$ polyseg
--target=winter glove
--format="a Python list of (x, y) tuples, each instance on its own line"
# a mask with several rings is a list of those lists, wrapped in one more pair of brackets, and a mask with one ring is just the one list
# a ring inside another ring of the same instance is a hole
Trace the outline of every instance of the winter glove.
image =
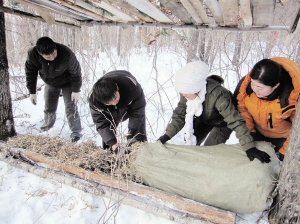
[(283, 154), (279, 153), (278, 152), (278, 156), (277, 154), (279, 160), (282, 161), (283, 161), (285, 156)]
[(80, 97), (80, 92), (72, 92), (71, 96), (71, 100), (74, 101), (75, 104), (79, 101)]
[(110, 149), (114, 154), (118, 154), (118, 153), (120, 150), (119, 144), (118, 146), (116, 143), (116, 147), (112, 146)]
[(30, 101), (33, 103), (31, 104), (37, 105), (37, 98), (36, 94), (30, 94)]
[[(117, 155), (121, 152), (121, 149), (119, 145), (117, 143), (115, 148), (114, 146), (115, 146), (115, 145), (111, 147), (110, 149), (112, 152), (113, 153)], [(124, 152), (122, 149), (122, 154), (121, 155), (130, 153), (130, 152), (127, 148), (127, 146)]]
[(169, 140), (170, 140), (170, 137), (168, 135), (164, 134), (164, 135), (160, 137), (157, 141), (161, 141), (162, 145), (163, 144)]
[(263, 162), (269, 163), (270, 161), (270, 156), (265, 152), (259, 150), (255, 147), (253, 147), (246, 151), (246, 153), (250, 161), (252, 161), (256, 158), (262, 162), (260, 163), (265, 163)]

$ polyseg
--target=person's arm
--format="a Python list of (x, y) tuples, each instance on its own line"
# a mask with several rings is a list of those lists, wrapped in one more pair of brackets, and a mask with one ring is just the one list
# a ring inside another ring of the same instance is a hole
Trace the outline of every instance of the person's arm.
[(28, 52), (27, 59), (25, 63), (26, 84), (27, 89), (28, 89), (30, 94), (36, 94), (36, 89), (38, 72), (38, 68), (36, 64), (35, 65), (34, 60), (36, 60), (32, 52), (34, 50), (30, 49)]
[(129, 121), (128, 126), (128, 130), (129, 132), (127, 138), (130, 142), (129, 143), (134, 141), (135, 140), (145, 141), (147, 140), (146, 131), (146, 120), (145, 113), (146, 103), (144, 94), (142, 89), (140, 85), (138, 83), (136, 90), (135, 96), (130, 104), (128, 108)]
[(184, 126), (185, 124), (186, 106), (187, 99), (181, 95), (180, 96), (180, 100), (177, 106), (173, 112), (171, 121), (167, 126), (166, 131), (166, 135), (170, 137), (170, 139), (176, 135)]
[(80, 91), (82, 84), (82, 80), (81, 67), (74, 53), (72, 52), (71, 52), (69, 60), (68, 71), (69, 75), (70, 74), (72, 86), (72, 92), (80, 92)]
[(245, 104), (244, 100), (245, 96), (244, 96), (240, 93), (240, 89), (243, 82), (246, 78), (248, 79), (250, 78), (246, 76), (242, 79), (241, 79), (235, 90), (233, 98), (234, 98), (234, 100), (233, 102), (241, 115), (244, 119), (246, 123), (247, 128), (252, 132), (256, 132), (254, 128), (254, 123), (252, 115), (249, 112)]
[(111, 147), (117, 143), (117, 140), (114, 132), (115, 128), (110, 128), (111, 126), (114, 127), (116, 127), (100, 109), (94, 108), (94, 106), (90, 106), (91, 115), (94, 123), (96, 125), (96, 129), (97, 131), (100, 135), (105, 143)]
[(253, 138), (250, 134), (250, 132), (246, 125), (245, 126), (245, 121), (235, 107), (232, 102), (232, 97), (231, 93), (227, 90), (223, 89), (221, 93), (218, 97), (215, 104), (215, 107), (223, 117), (225, 122), (227, 123), (228, 128), (236, 132), (236, 136), (239, 140), (240, 143), (244, 150), (245, 151), (256, 146)]

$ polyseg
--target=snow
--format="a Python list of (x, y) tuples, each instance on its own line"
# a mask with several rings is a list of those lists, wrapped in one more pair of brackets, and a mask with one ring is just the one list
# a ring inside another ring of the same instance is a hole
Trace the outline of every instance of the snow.
[[(50, 179), (45, 179), (0, 161), (0, 211), (1, 223), (13, 224), (18, 223), (41, 223), (45, 224), (60, 223), (115, 223), (120, 224), (125, 223), (142, 224), (159, 223), (170, 224), (174, 222), (123, 204), (119, 205), (109, 199), (87, 193)], [(101, 77), (103, 70), (110, 71), (114, 68), (128, 70), (135, 76), (144, 89), (147, 102), (146, 114), (147, 118), (147, 132), (149, 142), (154, 142), (163, 134), (174, 109), (178, 103), (179, 97), (173, 86), (173, 77), (177, 70), (185, 64), (185, 59), (181, 56), (166, 50), (157, 55), (157, 61), (153, 56), (146, 54), (146, 48), (138, 53), (132, 53), (126, 66), (122, 65), (117, 59), (113, 67), (105, 53), (100, 53), (101, 62), (97, 62), (96, 79), (82, 82), (81, 100), (78, 105), (83, 129), (81, 142), (91, 138), (101, 146), (101, 138), (97, 132), (91, 118), (86, 98), (94, 82)], [(16, 129), (18, 134), (38, 134), (50, 136), (59, 136), (69, 143), (70, 139), (70, 131), (66, 120), (63, 99), (60, 97), (57, 113), (57, 119), (53, 128), (47, 132), (41, 132), (39, 128), (42, 124), (44, 103), (42, 90), (37, 93), (37, 105), (32, 105), (29, 98), (19, 101), (13, 101), (13, 110)], [(236, 224), (254, 224), (260, 217), (262, 213), (253, 214), (237, 214)], [(168, 142), (175, 144), (184, 144), (183, 131)], [(236, 137), (233, 133), (227, 143), (232, 144), (237, 143)], [(267, 215), (264, 215), (259, 223), (268, 224)], [(84, 75), (88, 73), (82, 65)], [(126, 132), (126, 125), (121, 125), (125, 130), (120, 131)], [(237, 81), (226, 80), (228, 84)], [(39, 85), (44, 84), (39, 79)], [(158, 86), (156, 81), (160, 82)], [(155, 70), (153, 67), (155, 62)]]

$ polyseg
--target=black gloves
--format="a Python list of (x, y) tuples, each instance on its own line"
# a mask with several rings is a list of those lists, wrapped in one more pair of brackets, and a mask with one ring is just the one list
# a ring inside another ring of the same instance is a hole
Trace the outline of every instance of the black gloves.
[(170, 140), (170, 137), (168, 135), (164, 134), (164, 135), (160, 137), (157, 141), (161, 141), (162, 145), (163, 144), (169, 140)]
[(269, 163), (270, 161), (270, 156), (265, 152), (261, 151), (254, 147), (246, 151), (246, 153), (250, 161), (252, 161), (256, 158), (262, 162), (260, 163), (265, 163), (263, 162)]

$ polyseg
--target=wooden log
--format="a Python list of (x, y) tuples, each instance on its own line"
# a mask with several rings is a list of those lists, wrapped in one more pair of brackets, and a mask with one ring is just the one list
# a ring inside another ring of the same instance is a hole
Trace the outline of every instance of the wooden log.
[[(0, 11), (3, 12), (18, 16), (35, 20), (42, 22), (46, 22), (42, 17), (21, 11), (13, 9), (12, 9), (5, 7), (0, 7)], [(73, 24), (56, 20), (55, 21), (53, 24), (58, 25), (64, 26), (69, 28), (76, 29), (80, 30), (81, 28), (82, 27), (74, 24)]]
[(129, 3), (135, 7), (142, 12), (143, 12), (151, 17), (157, 21), (165, 23), (173, 23), (173, 21), (169, 18), (161, 11), (157, 8), (151, 3), (147, 0), (138, 0), (140, 1), (134, 0), (127, 0), (128, 4)]
[[(154, 210), (161, 209), (163, 208), (169, 211), (174, 211), (182, 214), (186, 214), (185, 217), (189, 219), (190, 223), (205, 224), (203, 223), (228, 224), (234, 224), (235, 220), (235, 215), (233, 213), (219, 209), (196, 202), (171, 194), (138, 184), (122, 181), (109, 176), (93, 173), (80, 168), (64, 164), (61, 163), (53, 159), (47, 158), (38, 154), (18, 148), (12, 148), (8, 149), (6, 145), (0, 142), (0, 149), (7, 149), (13, 155), (22, 157), (32, 162), (44, 164), (48, 167), (53, 169), (57, 169), (77, 176), (84, 180), (94, 182), (107, 189), (109, 188), (114, 191), (122, 192), (124, 199), (128, 197), (132, 200), (133, 198), (137, 199), (141, 202), (156, 207)], [(181, 220), (180, 223), (186, 223), (187, 220)]]
[(251, 2), (253, 9), (252, 13), (253, 15), (253, 25), (262, 26), (268, 26), (272, 23), (274, 15), (275, 3), (275, 1), (273, 0), (251, 0)]
[(181, 2), (182, 4), (189, 13), (194, 20), (195, 20), (197, 25), (199, 24), (203, 24), (203, 22), (196, 10), (194, 6), (193, 6), (189, 0), (181, 0)]
[(81, 22), (81, 25), (92, 26), (123, 26), (125, 25), (135, 27), (135, 26), (142, 27), (157, 27), (175, 29), (196, 29), (203, 30), (201, 29), (214, 30), (220, 30), (234, 32), (261, 32), (280, 31), (284, 31), (289, 32), (290, 27), (288, 26), (272, 26), (264, 27), (266, 26), (260, 27), (241, 27), (231, 26), (233, 27), (214, 26), (200, 25), (186, 24), (182, 25), (178, 24), (156, 23), (133, 22), (127, 22), (126, 24), (122, 23), (112, 22), (99, 22), (94, 21), (90, 22)]
[(223, 13), (224, 25), (227, 26), (233, 26), (238, 25), (238, 15), (239, 11), (238, 6), (238, 1), (236, 0), (219, 0), (219, 3)]
[(246, 26), (251, 26), (252, 24), (252, 16), (250, 0), (240, 0), (240, 10), (241, 16)]
[(100, 21), (110, 21), (110, 19), (106, 18), (98, 13), (93, 12), (86, 9), (70, 3), (65, 1), (59, 0), (54, 0), (52, 1), (62, 6), (64, 6), (71, 9), (75, 11), (77, 11), (90, 17), (93, 19)]
[(153, 22), (153, 18), (152, 20), (149, 16), (143, 14), (138, 10), (134, 7), (128, 3), (122, 0), (110, 0), (110, 2), (114, 3), (116, 5), (125, 10), (133, 15), (137, 16), (139, 18), (143, 21), (148, 22)]
[(216, 23), (217, 24), (222, 26), (224, 23), (223, 14), (218, 1), (216, 0), (203, 0), (203, 3), (205, 3), (211, 12)]
[(196, 0), (189, 0), (193, 6), (200, 17), (204, 24), (210, 24), (210, 22), (208, 18), (205, 10), (201, 2), (202, 1)]
[[(110, 12), (115, 15), (112, 19), (114, 21), (119, 21), (123, 22), (132, 21), (138, 21), (132, 17), (124, 12), (115, 7), (108, 3), (103, 0), (89, 0), (91, 1), (96, 5)], [(71, 1), (75, 3), (73, 4), (83, 4), (85, 3), (81, 0), (73, 0)], [(70, 1), (72, 0), (68, 0)]]
[(47, 0), (38, 0), (40, 1), (34, 0), (25, 1), (23, 0), (15, 0), (20, 3), (34, 8), (35, 6), (39, 6), (43, 8), (45, 10), (49, 11), (49, 10), (55, 13), (61, 14), (61, 15), (65, 16), (78, 20), (88, 20), (94, 18), (78, 11), (67, 8), (61, 5), (59, 5), (51, 1)]
[(176, 0), (159, 0), (162, 5), (168, 9), (178, 18), (184, 23), (187, 24), (196, 24), (195, 21), (192, 20), (191, 16), (182, 4), (182, 3)]

